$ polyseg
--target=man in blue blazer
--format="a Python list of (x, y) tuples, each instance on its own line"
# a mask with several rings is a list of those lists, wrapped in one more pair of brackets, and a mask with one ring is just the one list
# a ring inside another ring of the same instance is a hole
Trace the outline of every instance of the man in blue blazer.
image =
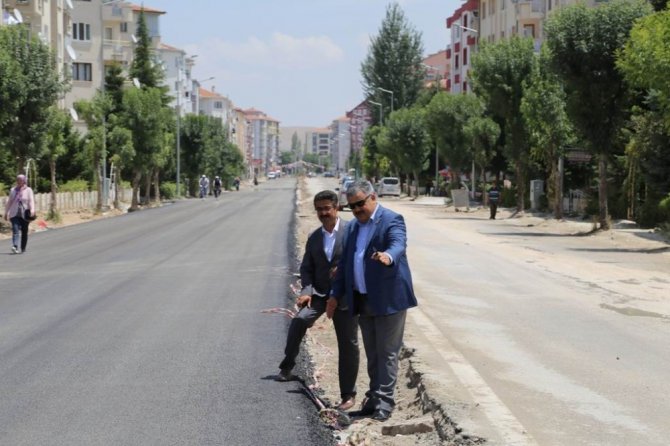
[(368, 363), (369, 387), (366, 400), (361, 410), (351, 414), (358, 416), (371, 416), (375, 420), (384, 421), (389, 418), (395, 405), (394, 394), (398, 368), (398, 358), (402, 343), (407, 309), (417, 305), (406, 253), (406, 227), (402, 216), (378, 204), (373, 187), (368, 181), (357, 181), (347, 188), (347, 201), (356, 219), (348, 225), (344, 235), (343, 252), (331, 290), (331, 297), (327, 304), (327, 316), (332, 317), (340, 301), (344, 300), (351, 312), (359, 315), (359, 323)]

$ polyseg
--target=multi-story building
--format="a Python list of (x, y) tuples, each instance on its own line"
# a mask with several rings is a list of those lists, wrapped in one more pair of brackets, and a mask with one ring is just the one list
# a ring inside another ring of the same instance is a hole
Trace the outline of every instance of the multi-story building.
[(201, 114), (221, 119), (222, 125), (226, 127), (229, 131), (231, 129), (233, 114), (233, 105), (230, 99), (217, 93), (214, 87), (210, 90), (200, 87), (198, 90), (198, 113)]
[(334, 120), (333, 121), (330, 127), (330, 148), (332, 164), (332, 169), (338, 172), (345, 171), (348, 169), (348, 161), (351, 150), (350, 117), (343, 116)]
[[(71, 63), (75, 61), (76, 54), (71, 45), (71, 37), (72, 17), (74, 6), (72, 0), (54, 0), (50, 1), (40, 0), (2, 0), (2, 21), (0, 25), (11, 25), (22, 26), (29, 30), (32, 35), (37, 36), (50, 47), (55, 58), (56, 65), (60, 70), (62, 77), (69, 76)], [(61, 101), (60, 106), (64, 108), (65, 102)]]
[(194, 64), (194, 59), (187, 56), (185, 51), (160, 42), (157, 49), (157, 54), (161, 61), (164, 71), (164, 82), (168, 89), (168, 93), (173, 99), (171, 106), (180, 112), (181, 116), (194, 112), (192, 104), (192, 68)]
[(424, 82), (424, 86), (428, 87), (439, 81), (440, 87), (442, 89), (446, 89), (447, 81), (449, 74), (449, 61), (447, 58), (447, 50), (443, 50), (430, 55), (423, 59), (422, 64), (426, 71)]
[(85, 0), (71, 0), (75, 6), (72, 12), (71, 40), (76, 59), (72, 64), (72, 87), (65, 100), (67, 107), (79, 100), (93, 98), (97, 90), (103, 87), (106, 68), (114, 64), (119, 64), (126, 72), (129, 68), (134, 56), (134, 46), (137, 40), (135, 36), (140, 13), (144, 12), (148, 30), (154, 47), (158, 46), (160, 39), (159, 17), (166, 12), (121, 1)]
[(307, 134), (306, 143), (306, 148), (305, 153), (310, 153), (318, 155), (320, 157), (331, 157), (330, 148), (330, 136), (331, 128), (316, 128)]
[(275, 168), (279, 162), (278, 156), (279, 136), (279, 121), (268, 116), (263, 111), (251, 108), (244, 111), (245, 118), (247, 122), (247, 135), (246, 142), (248, 147), (247, 150), (250, 156), (253, 175), (258, 175), (266, 173), (272, 168)]
[(372, 119), (370, 107), (367, 101), (363, 101), (346, 114), (349, 119), (350, 147), (350, 151), (353, 152), (360, 153), (363, 146), (364, 134), (367, 129), (372, 123)]
[(518, 35), (534, 39), (537, 52), (541, 43), (541, 31), (543, 21), (545, 17), (545, 5), (548, 1), (551, 8), (551, 2), (556, 0), (481, 0), (480, 15), (480, 40), (488, 42), (495, 42), (505, 38)]
[(476, 51), (478, 40), (478, 32), (479, 0), (467, 0), (447, 19), (446, 24), (447, 28), (451, 30), (451, 36), (450, 43), (447, 49), (446, 57), (450, 67), (446, 85), (447, 89), (454, 93), (466, 93), (470, 90), (469, 81), (469, 72), (472, 53)]

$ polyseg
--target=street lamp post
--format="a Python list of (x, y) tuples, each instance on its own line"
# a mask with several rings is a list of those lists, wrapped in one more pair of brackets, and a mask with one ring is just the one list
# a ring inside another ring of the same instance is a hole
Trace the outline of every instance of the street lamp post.
[(378, 106), (380, 110), (380, 125), (383, 125), (383, 107), (381, 103), (373, 101), (367, 101), (371, 104)]
[(391, 95), (391, 105), (390, 109), (392, 114), (394, 110), (394, 95), (393, 91), (385, 89), (381, 87), (377, 87), (378, 90)]

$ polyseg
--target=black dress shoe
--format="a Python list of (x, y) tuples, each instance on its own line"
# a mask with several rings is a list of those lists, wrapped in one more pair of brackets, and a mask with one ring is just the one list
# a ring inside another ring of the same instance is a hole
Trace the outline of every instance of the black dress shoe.
[(348, 412), (350, 413), (347, 414), (354, 417), (363, 417), (371, 415), (375, 413), (377, 411), (372, 407), (368, 406), (364, 406), (361, 410)]
[(391, 412), (387, 410), (382, 409), (378, 409), (372, 414), (372, 419), (378, 421), (385, 421), (389, 419), (391, 415)]

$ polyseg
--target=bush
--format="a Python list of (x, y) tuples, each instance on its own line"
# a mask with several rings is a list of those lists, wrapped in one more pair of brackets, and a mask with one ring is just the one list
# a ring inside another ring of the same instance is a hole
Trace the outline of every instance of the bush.
[(58, 187), (58, 192), (89, 192), (89, 187), (88, 182), (84, 180), (71, 180)]
[(0, 196), (6, 196), (7, 194), (7, 187), (4, 183), (0, 182)]
[(174, 199), (176, 196), (176, 182), (162, 182), (160, 185), (160, 193), (162, 199), (167, 200)]
[(502, 188), (501, 190), (500, 207), (509, 208), (516, 208), (517, 204), (516, 199), (516, 190), (513, 188)]

